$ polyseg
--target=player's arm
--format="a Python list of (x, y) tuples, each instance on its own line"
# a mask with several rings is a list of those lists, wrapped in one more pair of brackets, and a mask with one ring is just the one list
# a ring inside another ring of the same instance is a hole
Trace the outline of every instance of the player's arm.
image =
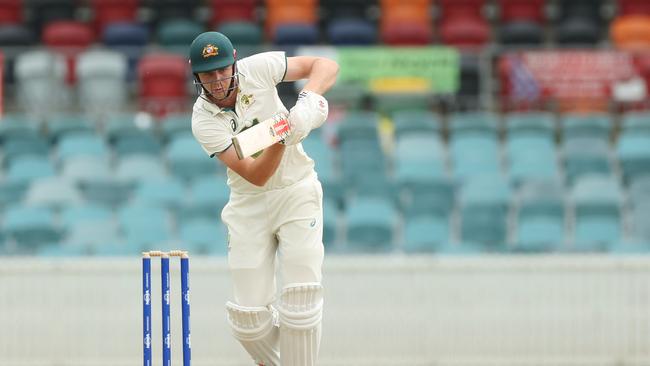
[(334, 84), (339, 70), (338, 64), (333, 60), (321, 57), (307, 56), (287, 57), (287, 69), (284, 81), (293, 81), (303, 79), (308, 80), (302, 91), (310, 91), (321, 95), (328, 91)]
[(286, 140), (288, 145), (292, 145), (298, 143), (308, 136), (310, 131), (320, 127), (326, 121), (328, 114), (328, 104), (326, 99), (322, 95), (330, 89), (335, 82), (339, 68), (336, 62), (327, 58), (307, 56), (287, 57), (287, 69), (284, 81), (293, 81), (301, 79), (307, 79), (307, 82), (300, 93), (295, 105), (290, 111), (289, 117), (289, 121), (291, 125), (292, 133)]
[(285, 149), (285, 145), (277, 143), (265, 149), (257, 158), (248, 157), (240, 160), (233, 145), (221, 153), (216, 156), (227, 166), (249, 182), (257, 186), (263, 186), (275, 172), (281, 161)]

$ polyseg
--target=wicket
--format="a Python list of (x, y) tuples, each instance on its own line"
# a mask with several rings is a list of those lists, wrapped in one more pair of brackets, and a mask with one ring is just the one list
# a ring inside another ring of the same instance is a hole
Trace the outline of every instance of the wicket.
[(183, 366), (190, 366), (191, 356), (190, 333), (190, 310), (189, 287), (189, 257), (187, 251), (174, 250), (169, 252), (157, 251), (142, 252), (143, 298), (143, 344), (144, 366), (152, 366), (152, 352), (151, 345), (152, 341), (151, 320), (151, 257), (161, 257), (161, 278), (162, 284), (161, 288), (162, 316), (162, 350), (163, 366), (171, 366), (171, 346), (170, 291), (171, 286), (170, 281), (169, 265), (170, 257), (180, 257), (181, 273), (182, 332), (183, 334)]

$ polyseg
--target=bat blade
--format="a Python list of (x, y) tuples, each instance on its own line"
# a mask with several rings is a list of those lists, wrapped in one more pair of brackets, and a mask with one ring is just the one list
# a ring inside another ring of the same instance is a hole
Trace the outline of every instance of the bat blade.
[(280, 113), (253, 126), (241, 132), (232, 138), (233, 144), (240, 160), (253, 155), (270, 146), (282, 140), (288, 133), (287, 113)]

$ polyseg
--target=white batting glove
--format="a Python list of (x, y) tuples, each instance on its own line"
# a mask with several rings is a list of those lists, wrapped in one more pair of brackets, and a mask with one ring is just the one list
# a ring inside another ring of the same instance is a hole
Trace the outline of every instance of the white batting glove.
[(302, 141), (309, 133), (313, 129), (320, 127), (326, 120), (328, 116), (328, 102), (324, 97), (316, 93), (309, 91), (302, 91), (299, 95), (295, 106), (290, 110), (289, 119), (291, 126), (291, 134), (286, 140), (286, 145), (293, 145)]

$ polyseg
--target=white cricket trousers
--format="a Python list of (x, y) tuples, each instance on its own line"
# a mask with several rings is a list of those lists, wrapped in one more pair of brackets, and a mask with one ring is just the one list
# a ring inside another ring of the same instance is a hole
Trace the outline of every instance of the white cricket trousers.
[(228, 262), (233, 282), (234, 292), (234, 301), (241, 306), (266, 306), (275, 300), (276, 290), (275, 265), (276, 251), (279, 262), (281, 276), (285, 284), (300, 283), (321, 282), (324, 252), (323, 241), (322, 186), (316, 177), (309, 177), (285, 188), (252, 194), (243, 194), (231, 193), (230, 200), (223, 210), (221, 216), (228, 229)]

